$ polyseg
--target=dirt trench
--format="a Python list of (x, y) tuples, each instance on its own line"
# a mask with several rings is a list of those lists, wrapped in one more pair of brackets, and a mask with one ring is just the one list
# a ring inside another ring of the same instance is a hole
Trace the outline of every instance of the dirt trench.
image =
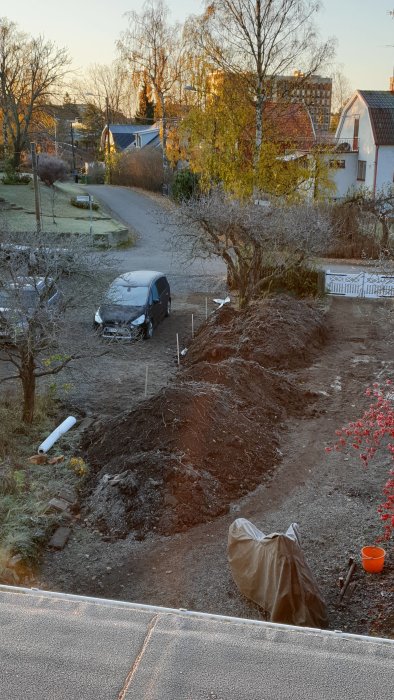
[[(239, 595), (227, 566), (226, 548), (228, 527), (236, 516), (246, 517), (264, 532), (284, 531), (292, 521), (300, 525), (303, 550), (328, 606), (330, 627), (355, 633), (394, 636), (394, 567), (390, 556), (381, 575), (371, 577), (360, 568), (359, 547), (373, 542), (381, 531), (376, 509), (387, 471), (387, 463), (379, 462), (364, 470), (354, 454), (326, 454), (324, 448), (335, 440), (335, 429), (351, 419), (357, 418), (367, 406), (364, 391), (367, 385), (393, 375), (394, 312), (392, 302), (332, 298), (326, 319), (327, 337), (324, 343), (300, 342), (300, 354), (293, 347), (288, 369), (284, 370), (277, 366), (263, 369), (281, 374), (301, 398), (296, 409), (273, 415), (270, 427), (277, 421), (281, 427), (274, 442), (276, 461), (270, 475), (250, 493), (234, 494), (224, 513), (185, 530), (170, 525), (175, 534), (164, 534), (159, 519), (149, 532), (114, 539), (97, 521), (76, 524), (68, 545), (62, 552), (48, 553), (42, 567), (39, 585), (58, 590), (243, 617), (264, 618), (264, 612)], [(355, 588), (350, 598), (339, 601), (338, 577), (345, 573), (349, 556), (356, 557)], [(218, 371), (205, 358), (201, 364), (203, 379), (218, 382)], [(194, 379), (195, 363), (191, 352), (185, 374), (185, 383)], [(221, 362), (243, 360), (241, 352), (234, 360), (221, 353)], [(108, 473), (116, 471), (107, 454)], [(199, 437), (202, 448), (207, 441), (204, 433)], [(222, 462), (227, 468), (228, 462), (224, 453)], [(235, 443), (238, 433), (231, 430)], [(119, 445), (115, 435), (113, 445)]]

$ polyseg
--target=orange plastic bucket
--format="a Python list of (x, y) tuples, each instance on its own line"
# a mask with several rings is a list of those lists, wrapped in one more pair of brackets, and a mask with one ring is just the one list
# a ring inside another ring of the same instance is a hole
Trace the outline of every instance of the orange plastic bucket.
[(361, 549), (361, 557), (362, 565), (365, 570), (370, 573), (380, 573), (383, 569), (385, 557), (385, 551), (382, 547), (368, 546)]

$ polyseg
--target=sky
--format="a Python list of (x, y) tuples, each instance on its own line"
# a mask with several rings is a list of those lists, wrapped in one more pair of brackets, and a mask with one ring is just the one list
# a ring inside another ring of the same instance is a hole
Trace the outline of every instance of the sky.
[[(73, 59), (73, 67), (82, 71), (92, 63), (109, 64), (116, 56), (115, 44), (121, 32), (128, 25), (124, 14), (131, 10), (141, 11), (142, 0), (68, 0), (64, 3), (57, 0), (18, 0), (14, 3), (7, 3), (7, 9), (0, 7), (0, 14), (17, 23), (20, 29), (34, 36), (41, 34), (62, 47), (67, 47)], [(388, 89), (389, 79), (394, 70), (394, 19), (387, 13), (394, 10), (394, 0), (324, 0), (323, 8), (317, 16), (317, 23), (322, 39), (337, 37), (336, 64), (349, 81), (352, 89)], [(201, 13), (204, 4), (199, 0), (167, 0), (173, 20), (183, 21), (188, 15)]]

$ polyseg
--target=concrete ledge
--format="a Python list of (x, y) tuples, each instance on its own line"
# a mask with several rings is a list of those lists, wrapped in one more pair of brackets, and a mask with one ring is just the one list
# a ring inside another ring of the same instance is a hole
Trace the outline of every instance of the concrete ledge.
[[(135, 238), (132, 231), (127, 228), (123, 228), (107, 231), (95, 233), (93, 221), (93, 231), (91, 235), (89, 232), (45, 232), (40, 236), (45, 236), (49, 247), (52, 245), (57, 246), (65, 245), (74, 238), (85, 238), (87, 245), (91, 245), (95, 247), (106, 248), (115, 247), (133, 242)], [(26, 232), (14, 232), (8, 236), (14, 243), (27, 245), (27, 236)], [(32, 244), (34, 244), (34, 233), (30, 231), (31, 235)]]
[(102, 233), (96, 233), (95, 234), (93, 230), (92, 238), (92, 242), (94, 246), (103, 247), (115, 247), (132, 241), (133, 238), (131, 232), (126, 228)]

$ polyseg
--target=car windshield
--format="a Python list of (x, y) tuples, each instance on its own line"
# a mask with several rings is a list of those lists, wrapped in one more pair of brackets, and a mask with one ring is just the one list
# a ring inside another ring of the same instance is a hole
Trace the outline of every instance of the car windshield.
[(0, 307), (4, 308), (15, 307), (31, 308), (35, 306), (37, 302), (38, 294), (35, 289), (17, 289), (11, 293), (4, 290), (0, 291)]
[(144, 305), (146, 302), (148, 294), (148, 287), (144, 286), (129, 286), (117, 284), (113, 284), (109, 289), (106, 296), (106, 302), (109, 303), (125, 306), (135, 306), (139, 307)]

